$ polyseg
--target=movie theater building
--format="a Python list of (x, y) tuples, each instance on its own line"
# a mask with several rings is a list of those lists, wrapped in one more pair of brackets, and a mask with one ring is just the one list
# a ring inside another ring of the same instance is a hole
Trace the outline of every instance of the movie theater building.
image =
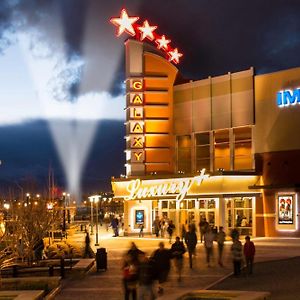
[(211, 226), (223, 226), (228, 233), (233, 228), (238, 228), (242, 234), (249, 234), (253, 236), (300, 236), (298, 225), (298, 196), (300, 184), (300, 138), (298, 134), (300, 121), (300, 68), (296, 68), (262, 75), (255, 75), (253, 68), (237, 72), (195, 81), (184, 82), (176, 66), (167, 60), (164, 54), (151, 45), (130, 38), (125, 44), (126, 58), (126, 176), (122, 178), (112, 178), (112, 185), (115, 199), (124, 200), (125, 234), (138, 234), (140, 224), (144, 223), (144, 232), (151, 232), (155, 217), (173, 220), (178, 234), (182, 224), (194, 222), (198, 224), (205, 217)]

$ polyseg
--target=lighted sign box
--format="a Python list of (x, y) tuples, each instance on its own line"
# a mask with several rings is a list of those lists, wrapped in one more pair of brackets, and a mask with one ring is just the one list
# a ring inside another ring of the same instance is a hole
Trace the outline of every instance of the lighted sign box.
[(143, 210), (135, 210), (135, 224), (141, 225), (139, 224), (144, 224), (145, 211)]
[(276, 197), (276, 230), (281, 231), (288, 231), (293, 232), (297, 230), (298, 228), (298, 222), (296, 213), (297, 211), (297, 207), (298, 203), (297, 202), (297, 193), (278, 193)]
[(298, 89), (291, 90), (287, 90), (281, 91), (277, 93), (277, 105), (280, 107), (288, 106), (298, 104), (300, 103), (300, 88), (296, 88)]
[(294, 224), (294, 215), (293, 211), (294, 201), (294, 196), (292, 195), (279, 195), (277, 200), (278, 210), (278, 224)]

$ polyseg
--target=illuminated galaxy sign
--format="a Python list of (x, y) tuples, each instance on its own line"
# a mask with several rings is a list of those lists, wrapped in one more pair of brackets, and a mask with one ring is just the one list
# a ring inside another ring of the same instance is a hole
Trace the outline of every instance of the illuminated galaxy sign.
[(287, 90), (281, 91), (277, 93), (277, 105), (280, 107), (288, 106), (298, 104), (296, 103), (300, 104), (300, 88), (296, 88), (298, 89), (291, 90)]
[(124, 32), (141, 41), (148, 40), (155, 43), (158, 49), (165, 51), (168, 56), (170, 61), (176, 64), (180, 63), (179, 62), (179, 58), (183, 56), (182, 53), (179, 53), (177, 48), (173, 48), (170, 46), (171, 40), (167, 39), (165, 35), (159, 35), (155, 32), (158, 26), (153, 26), (149, 24), (148, 20), (146, 20), (141, 24), (136, 23), (140, 18), (136, 16), (132, 17), (129, 17), (126, 10), (122, 9), (121, 13), (119, 18), (111, 18), (110, 21), (112, 24), (118, 27), (116, 35), (119, 36)]

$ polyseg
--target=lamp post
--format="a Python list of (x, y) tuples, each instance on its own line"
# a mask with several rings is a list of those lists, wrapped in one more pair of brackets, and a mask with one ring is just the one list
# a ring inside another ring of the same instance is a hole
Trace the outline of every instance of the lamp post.
[(64, 234), (66, 231), (66, 194), (64, 191), (63, 196), (63, 225), (62, 230)]
[(91, 206), (92, 208), (94, 201), (96, 205), (96, 235), (95, 246), (99, 246), (98, 235), (98, 203), (101, 199), (101, 195), (95, 195), (90, 197), (89, 197), (91, 204)]
[(89, 199), (91, 203), (91, 235), (93, 235), (93, 198), (91, 197), (89, 197)]

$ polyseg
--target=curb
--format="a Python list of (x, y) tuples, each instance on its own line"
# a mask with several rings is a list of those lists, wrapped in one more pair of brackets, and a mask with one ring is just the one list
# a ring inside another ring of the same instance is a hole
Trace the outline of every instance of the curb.
[(230, 273), (226, 275), (214, 282), (203, 288), (203, 290), (207, 290), (214, 286), (215, 285), (223, 281), (229, 277), (233, 275), (233, 272), (230, 272)]

